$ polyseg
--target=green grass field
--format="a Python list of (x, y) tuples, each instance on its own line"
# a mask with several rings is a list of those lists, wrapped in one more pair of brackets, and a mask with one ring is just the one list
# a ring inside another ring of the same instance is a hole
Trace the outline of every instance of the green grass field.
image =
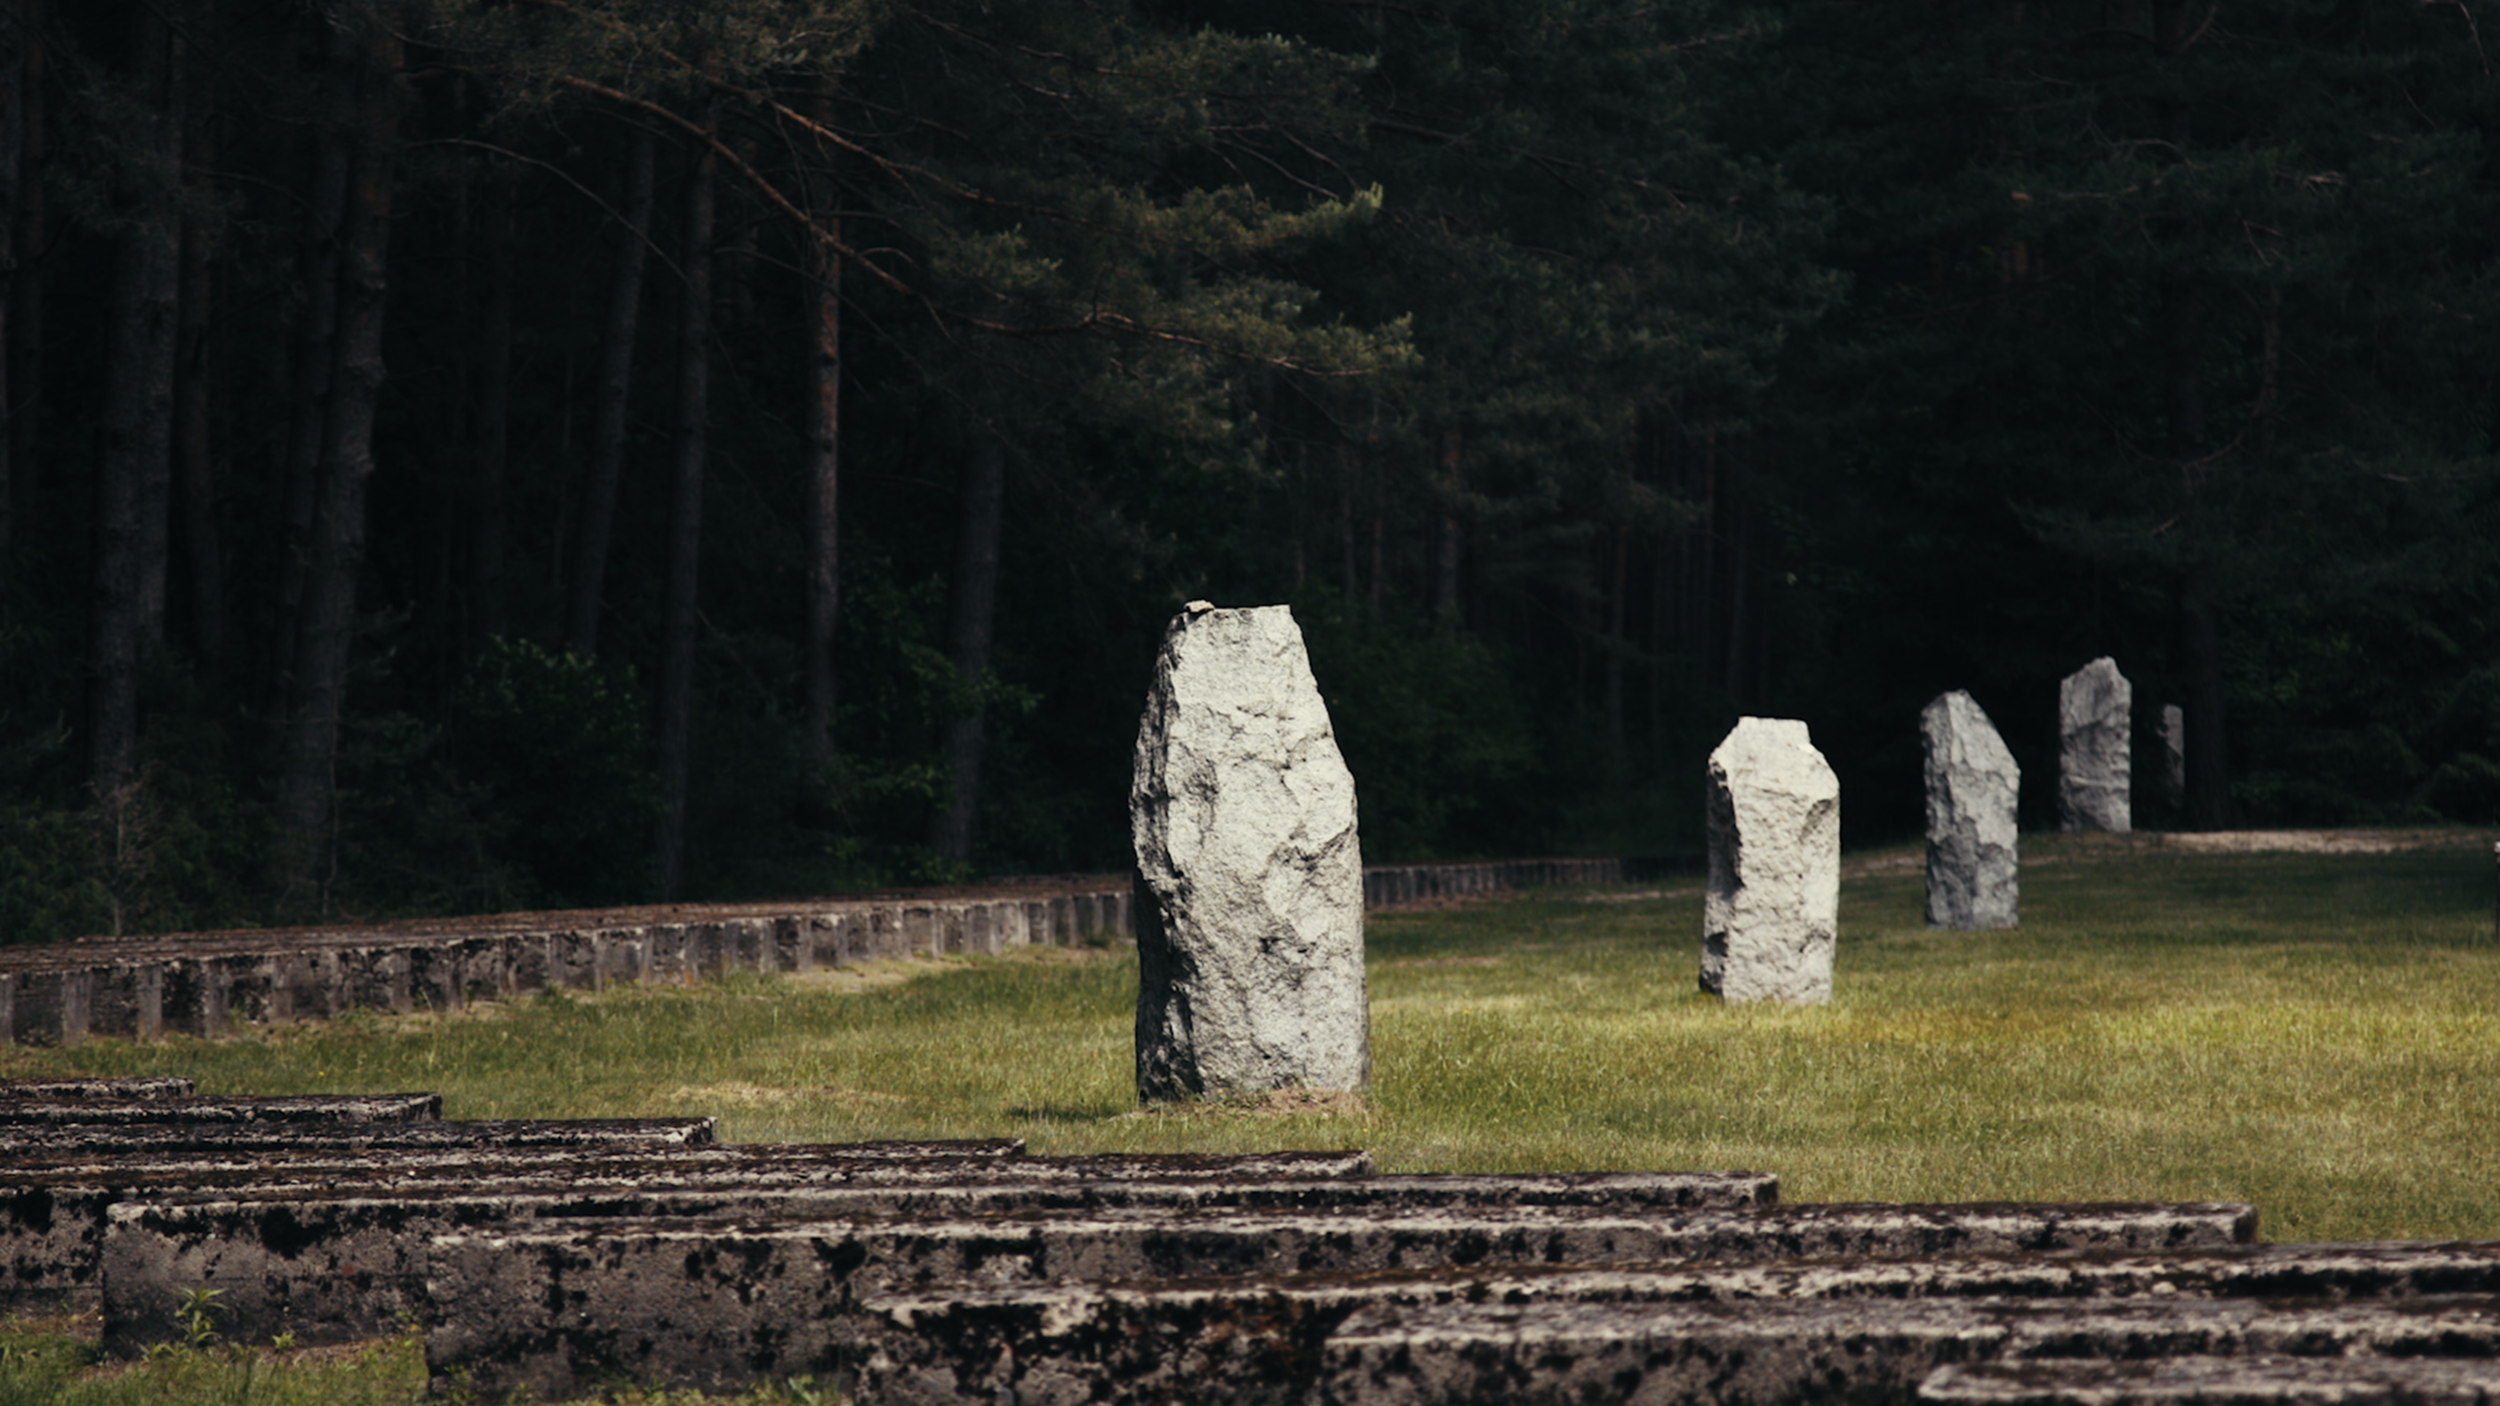
[[(1835, 1003), (1823, 1009), (1730, 1008), (1695, 993), (1701, 902), (1693, 880), (1648, 896), (1559, 893), (1375, 918), (1368, 931), (1376, 1082), (1363, 1104), (1295, 1110), (1227, 1104), (1140, 1113), (1130, 1072), (1136, 961), (1110, 951), (1031, 951), (1003, 958), (893, 964), (853, 973), (541, 998), (449, 1016), (360, 1016), (238, 1039), (0, 1051), (0, 1075), (183, 1073), (214, 1094), (440, 1090), (448, 1117), (718, 1115), (730, 1140), (1021, 1135), (1038, 1152), (1366, 1146), (1386, 1170), (1729, 1169), (1777, 1172), (1786, 1200), (2221, 1199), (2255, 1202), (2269, 1239), (2500, 1238), (2500, 965), (2488, 841), (2461, 832), (2432, 847), (2381, 855), (2191, 854), (2151, 844), (2027, 837), (2022, 930), (1988, 935), (1929, 932), (1921, 921), (1922, 879), (1911, 851), (1857, 858), (1844, 887)], [(406, 1347), (293, 1367), (199, 1353), (116, 1376), (69, 1376), (77, 1335), (28, 1325), (0, 1333), (0, 1406), (23, 1400), (415, 1400), (423, 1374)]]
[(357, 1017), (240, 1040), (7, 1051), (0, 1072), (186, 1073), (210, 1093), (441, 1090), (447, 1117), (717, 1115), (731, 1140), (1017, 1135), (1039, 1152), (1363, 1146), (1391, 1170), (1734, 1169), (1777, 1172), (1788, 1200), (2229, 1199), (2255, 1202), (2270, 1240), (2500, 1236), (2500, 950), (2493, 945), (2493, 863), (2482, 841), (2462, 834), (2447, 846), (2380, 855), (2208, 855), (2030, 837), (2021, 931), (1991, 935), (1927, 931), (1915, 855), (1878, 856), (1845, 884), (1835, 1003), (1823, 1009), (1730, 1008), (1695, 993), (1700, 898), (1689, 881), (1643, 901), (1560, 894), (1374, 918), (1369, 931), (1376, 1082), (1363, 1108), (1286, 1113), (1229, 1106), (1139, 1114), (1130, 1069), (1135, 960), (1106, 952), (1045, 951), (803, 979), (737, 978), (706, 986), (539, 998), (451, 1017)]

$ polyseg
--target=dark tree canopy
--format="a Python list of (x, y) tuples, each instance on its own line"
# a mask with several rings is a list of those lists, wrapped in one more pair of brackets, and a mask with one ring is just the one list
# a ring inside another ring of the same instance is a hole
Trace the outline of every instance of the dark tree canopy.
[(2495, 102), (2484, 4), (1722, 1), (738, 0), (0, 0), (0, 942), (301, 917), (821, 892), (971, 873), (1124, 868), (1127, 756), (1156, 638), (1182, 601), (1293, 604), (1361, 792), (1367, 857), (1688, 849), (1698, 842), (1700, 760), (1739, 713), (1806, 718), (1843, 779), (1853, 843), (1915, 832), (1918, 708), (1957, 687), (1989, 708), (2033, 780), (2026, 816), (2048, 822), (2056, 680), (2106, 652), (2136, 681), (2141, 737), (2171, 702), (2189, 713), (2190, 786), (2174, 810), (2144, 765), (2137, 814), (2174, 826), (2500, 818), (2500, 548), (2494, 548)]

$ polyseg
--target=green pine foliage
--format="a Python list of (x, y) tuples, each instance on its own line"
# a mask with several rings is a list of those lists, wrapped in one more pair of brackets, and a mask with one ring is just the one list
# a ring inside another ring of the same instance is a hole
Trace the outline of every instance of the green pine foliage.
[[(1972, 690), (2033, 778), (2026, 818), (2047, 822), (2055, 679), (2106, 652), (2137, 682), (2139, 737), (2208, 675), (2228, 716), (2228, 799), (2247, 824), (2500, 819), (2500, 578), (2493, 450), (2495, 108), (2488, 0), (2406, 6), (2282, 0), (2205, 12), (2175, 3), (1865, 5), (1848, 0), (1433, 0), (1390, 6), (1220, 0), (735, 0), (352, 0), (385, 7), (405, 41), (380, 429), (323, 903), (337, 917), (648, 897), (653, 686), (661, 656), (684, 185), (705, 106), (717, 106), (722, 175), (687, 877), (692, 896), (790, 894), (964, 876), (926, 837), (948, 794), (947, 724), (979, 706), (987, 739), (971, 873), (1122, 868), (1127, 752), (1156, 637), (1185, 600), (1295, 605), (1363, 793), (1367, 855), (1380, 860), (1558, 849), (1681, 851), (1697, 842), (1700, 759), (1739, 713), (1804, 717), (1846, 781), (1853, 844), (1916, 830), (1916, 710), (1946, 688)], [(12, 526), (0, 568), (0, 941), (259, 921), (303, 494), (287, 445), (306, 422), (297, 371), (321, 94), (311, 11), (228, 14), (192, 38), (216, 156), (176, 197), (146, 163), (118, 0), (46, 21), (49, 221), (7, 288), (55, 310), (38, 343), (12, 347)], [(187, 518), (171, 533), (162, 644), (142, 667), (140, 774), (111, 797), (86, 792), (96, 431), (112, 369), (95, 319), (130, 202), (178, 205), (211, 249), (211, 495), (223, 645), (199, 628)], [(659, 187), (597, 662), (561, 652), (626, 155), (637, 129), (659, 141)], [(804, 738), (809, 271), (829, 250), (842, 267), (841, 590), (831, 757)], [(969, 684), (949, 654), (962, 457), (994, 441), (1009, 455), (994, 646)], [(480, 339), (497, 252), (513, 269), (507, 451), (492, 534), (481, 465)], [(2193, 656), (2179, 624), (2191, 581), (2210, 593), (2215, 649)], [(2138, 815), (2178, 823), (2146, 765)]]

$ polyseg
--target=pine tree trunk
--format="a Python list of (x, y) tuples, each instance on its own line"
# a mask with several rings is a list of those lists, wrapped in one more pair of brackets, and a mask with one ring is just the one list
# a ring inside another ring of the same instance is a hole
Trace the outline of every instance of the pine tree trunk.
[(806, 631), (806, 746), (819, 766), (831, 763), (835, 749), (833, 722), (837, 690), (834, 644), (840, 600), (839, 481), (841, 274), (841, 259), (820, 243), (816, 247), (810, 281), (811, 381), (808, 417)]
[(377, 3), (338, 15), (329, 39), (331, 80), (339, 84), (352, 143), (340, 231), (334, 348), (296, 652), (295, 687), (277, 774), (272, 876), (281, 913), (317, 912), (326, 905), (326, 855), (336, 802), (335, 766), (366, 531), (366, 493), (372, 471), (375, 412), (386, 374), (382, 354), (401, 64), (394, 12)]
[(161, 622), (166, 484), (170, 472), (180, 224), (162, 193), (170, 189), (181, 127), (171, 31), (153, 5), (138, 4), (130, 26), (133, 86), (147, 116), (141, 138), (148, 170), (136, 171), (118, 197), (123, 225), (115, 237), (107, 309), (109, 340), (103, 452), (98, 468), (88, 711), (89, 783), (98, 798), (116, 793), (130, 777), (136, 752), (138, 676), (143, 654), (153, 635), (151, 613)]
[(2180, 586), (2178, 604), (2181, 649), (2185, 665), (2186, 701), (2184, 707), (2186, 785), (2184, 798), (2187, 824), (2197, 830), (2223, 830), (2233, 823), (2229, 781), (2225, 708), (2212, 567), (2201, 565), (2190, 569)]
[(1444, 631), (1457, 630), (1461, 622), (1461, 565), (1462, 545), (1460, 524), (1453, 505), (1463, 483), (1463, 440), (1454, 430), (1444, 435), (1439, 464), (1444, 507), (1438, 518), (1432, 596), (1432, 612), (1436, 627)]
[(0, 567), (8, 561), (14, 526), (12, 484), (13, 410), (16, 396), (9, 365), (17, 271), (16, 223), (21, 197), (25, 107), (26, 51), (31, 39), (16, 26), (15, 5), (0, 5)]
[(1622, 778), (1629, 759), (1625, 672), (1629, 650), (1628, 621), (1628, 573), (1630, 528), (1619, 524), (1609, 531), (1607, 578), (1607, 653), (1604, 688), (1609, 755), (1617, 778)]
[[(707, 440), (716, 155), (708, 144), (696, 148), (687, 189), (684, 254), (685, 283), (678, 350), (679, 394), (660, 688), (657, 758), (664, 802), (656, 827), (656, 864), (662, 901), (675, 901), (683, 889), (690, 763), (693, 657), (698, 617), (698, 576)], [(717, 105), (707, 99), (701, 122), (707, 134), (717, 127)]]
[[(214, 292), (212, 230), (197, 214), (187, 212), (182, 231), (176, 408), (175, 457), (192, 647), (204, 670), (215, 674), (224, 652), (223, 557), (217, 513), (211, 435), (211, 395), (215, 366), (210, 354)], [(208, 96), (208, 72), (194, 45), (195, 79), (188, 106), (184, 156), (187, 186), (196, 198), (207, 195), (216, 161), (214, 112)], [(193, 19), (203, 36), (216, 34), (216, 0), (194, 0)]]
[[(2185, 821), (2194, 830), (2224, 830), (2231, 822), (2226, 740), (2227, 720), (2220, 656), (2216, 566), (2209, 554), (2194, 557), (2182, 573), (2177, 600), (2181, 672), (2185, 682), (2186, 782)], [(2199, 499), (2207, 435), (2201, 385), (2202, 291), (2197, 273), (2178, 252), (2165, 251), (2169, 260), (2159, 273), (2158, 329), (2161, 338), (2169, 452), (2180, 475), (2186, 544), (2190, 553), (2209, 552)], [(2153, 15), (2155, 46), (2164, 63), (2176, 59), (2188, 43), (2190, 15), (2185, 0), (2154, 0)], [(2174, 87), (2167, 87), (2156, 107), (2161, 136), (2174, 160), (2185, 160), (2192, 136), (2190, 102)], [(2187, 232), (2173, 222), (2159, 231), (2163, 244), (2184, 245)]]
[[(835, 752), (833, 724), (837, 685), (833, 645), (840, 600), (839, 509), (842, 261), (826, 239), (810, 239), (807, 274), (810, 379), (807, 424), (805, 683), (804, 746), (819, 768), (829, 767)], [(813, 213), (831, 239), (841, 234), (835, 190), (828, 179)], [(830, 95), (819, 91), (816, 116), (821, 123), (832, 121)]]
[[(151, 454), (139, 486), (140, 647), (147, 652), (159, 651), (166, 642), (167, 587), (170, 572), (175, 387), (180, 351), (181, 215), (174, 203), (155, 220), (151, 264), (162, 264), (153, 275), (163, 297), (164, 325), (153, 330), (153, 377), (161, 380), (164, 400), (163, 429), (150, 431), (151, 439), (162, 435), (163, 455)], [(162, 76), (152, 84), (162, 95), (157, 124), (157, 190), (178, 191), (182, 178), (182, 140), (187, 127), (189, 13), (184, 0), (140, 0), (139, 8), (175, 18), (181, 24), (161, 47)]]
[(473, 617), (482, 636), (493, 637), (507, 632), (504, 587), (508, 533), (506, 511), (509, 429), (509, 399), (514, 306), (513, 181), (509, 172), (498, 170), (488, 181), (482, 233), (487, 287), (479, 346), (476, 389), (477, 483), (472, 526), (471, 589)]
[[(294, 702), (296, 653), (319, 486), (337, 337), (340, 254), (350, 169), (349, 136), (340, 98), (334, 91), (325, 98), (311, 138), (309, 182), (298, 254), (300, 301), (294, 312), (283, 503), (285, 512), (275, 615), (266, 634), (271, 641), (266, 710), (273, 721), (272, 756), (284, 751), (286, 720)], [(326, 32), (317, 25), (309, 42), (317, 47), (316, 63), (326, 68), (336, 62)], [(343, 80), (326, 71), (321, 81), (333, 88)]]
[(1340, 569), (1342, 589), (1346, 607), (1350, 613), (1359, 603), (1359, 568), (1354, 487), (1359, 461), (1357, 452), (1352, 445), (1340, 445), (1337, 451), (1340, 520)]
[(38, 443), (42, 411), (44, 292), (42, 269), (47, 249), (46, 154), (44, 0), (0, 0), (0, 14), (16, 19), (11, 39), (18, 45), (14, 193), (9, 204), (0, 207), (0, 222), (9, 222), (11, 247), (5, 355), (7, 370), (6, 444), (0, 448), (9, 463), (0, 515), (8, 524), (3, 550), (27, 530), (39, 468)]
[(583, 494), (566, 617), (565, 638), (569, 651), (587, 657), (595, 654), (617, 495), (626, 451), (627, 412), (632, 382), (631, 372), (654, 199), (655, 142), (649, 133), (636, 129), (629, 143), (623, 235), (609, 288), (589, 464)]
[[(971, 448), (963, 469), (957, 559), (950, 625), (950, 655), (966, 692), (975, 691), (989, 668), (993, 640), (1005, 486), (1005, 445), (994, 435), (985, 435)], [(976, 700), (948, 724), (945, 743), (948, 783), (945, 805), (933, 818), (930, 844), (941, 858), (968, 864), (972, 856), (982, 757), (985, 707)]]

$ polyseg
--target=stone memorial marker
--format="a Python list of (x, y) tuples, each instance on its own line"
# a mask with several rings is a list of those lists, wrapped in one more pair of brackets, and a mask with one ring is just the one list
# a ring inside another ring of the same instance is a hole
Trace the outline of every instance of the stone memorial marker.
[(1349, 1091), (1367, 1085), (1370, 1069), (1363, 949), (1363, 889), (1355, 792), (1288, 606), (1224, 609), (1192, 601), (1167, 629), (1138, 734), (1131, 796), (1141, 980), (1136, 1029), (1136, 1072), (1141, 1100), (1158, 1101), (1295, 1087)]
[(2017, 815), (2020, 769), (1982, 708), (1965, 692), (1953, 691), (1934, 699), (1922, 712), (1926, 814), (1926, 922), (1932, 927), (1966, 930), (2002, 929), (2018, 926)]
[(1839, 834), (1838, 781), (1802, 721), (1744, 717), (1709, 758), (1708, 861), (1701, 988), (1728, 1000), (1817, 1004), (1829, 1002), (1837, 913)]
[(2184, 803), (2186, 772), (2184, 749), (2184, 711), (2179, 705), (2164, 705), (2162, 726), (2164, 750), (2164, 795), (2171, 806), (2176, 807)]
[(2061, 751), (2060, 756), (2059, 811), (2061, 830), (2127, 832), (2131, 829), (2130, 684), (2109, 657), (2095, 659), (2062, 682), (2059, 702)]

